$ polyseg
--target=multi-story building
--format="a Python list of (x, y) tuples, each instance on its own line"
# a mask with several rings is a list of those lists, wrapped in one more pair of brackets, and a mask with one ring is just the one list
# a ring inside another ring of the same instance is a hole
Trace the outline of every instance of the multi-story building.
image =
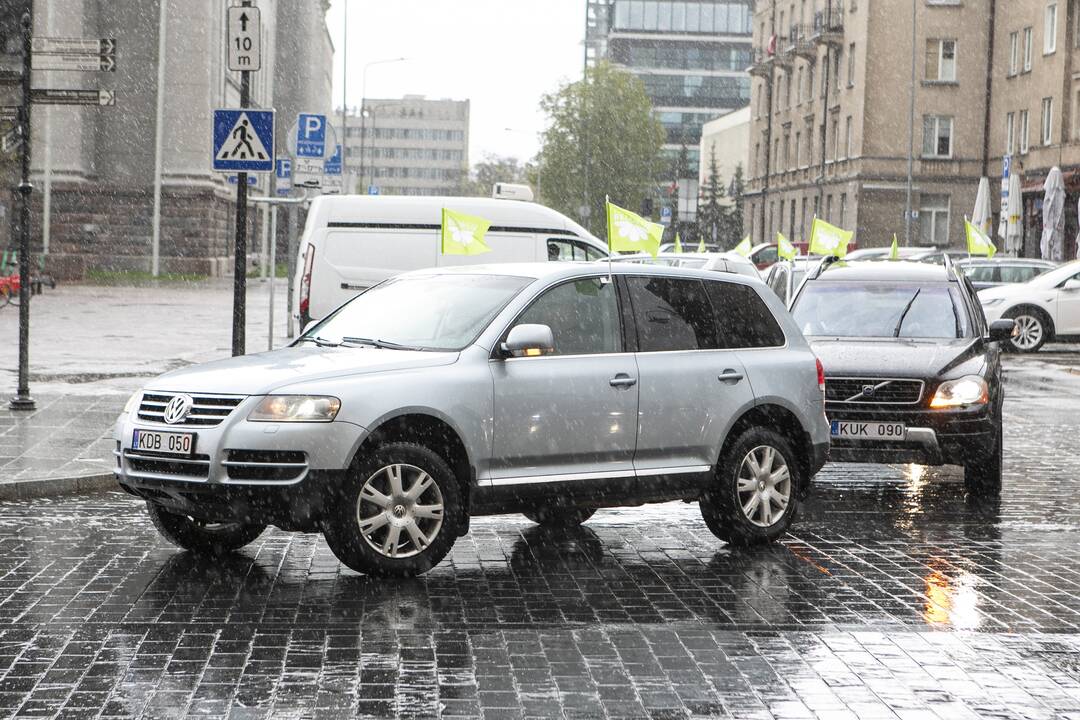
[[(147, 270), (151, 269), (156, 125), (159, 3), (140, 0), (37, 0), (34, 4), (34, 35), (117, 39), (117, 71), (112, 73), (33, 72), (34, 86), (115, 90), (116, 107), (33, 106), (34, 251), (48, 250), (49, 271), (64, 276), (80, 276), (90, 268)], [(239, 106), (240, 75), (226, 68), (225, 4), (212, 0), (160, 0), (167, 2), (162, 125), (160, 268), (162, 272), (230, 273), (236, 191), (224, 175), (212, 172), (210, 152), (213, 109)], [(315, 2), (315, 12), (298, 4), (257, 0), (262, 22), (262, 68), (252, 73), (251, 100), (254, 107), (277, 109), (279, 150), (284, 154), (284, 131), (299, 111), (329, 111), (333, 49), (324, 19), (329, 0)], [(8, 67), (19, 53), (15, 23), (1, 23), (0, 48)], [(6, 0), (4, 17), (18, 17), (25, 0)], [(267, 192), (267, 176), (260, 176), (254, 193)], [(251, 209), (254, 230), (259, 213)]]
[(346, 115), (345, 174), (361, 193), (375, 187), (380, 194), (401, 195), (452, 195), (459, 192), (468, 173), (469, 101), (430, 100), (418, 95), (407, 95), (400, 99), (364, 99), (361, 112)]
[(1066, 178), (1066, 253), (1075, 255), (1076, 207), (1080, 192), (1080, 99), (1080, 8), (1063, 0), (1017, 0), (962, 3), (957, 0), (853, 0), (767, 0), (755, 12), (750, 165), (744, 222), (755, 241), (771, 240), (779, 229), (793, 238), (806, 239), (814, 215), (855, 231), (859, 246), (887, 245), (895, 232), (902, 241), (909, 230), (911, 245), (962, 245), (964, 217), (972, 214), (980, 177), (990, 177), (995, 212), (1004, 156), (1011, 155), (1013, 172), (1022, 171), (1026, 229), (1023, 253), (1038, 254), (1042, 185), (1050, 168), (1059, 164)]
[(587, 9), (586, 62), (604, 58), (628, 70), (641, 79), (667, 135), (663, 152), (673, 163), (685, 147), (689, 164), (689, 178), (697, 178), (699, 163), (699, 144), (702, 125), (718, 116), (748, 105), (750, 93), (747, 68), (750, 64), (752, 0), (589, 0)]
[[(716, 173), (727, 192), (739, 166), (745, 176), (749, 162), (750, 107), (746, 107), (706, 123), (703, 127), (700, 145), (700, 167), (697, 185), (704, 190), (710, 181), (711, 168), (714, 157)], [(733, 202), (732, 198), (726, 196), (724, 200), (725, 204)]]

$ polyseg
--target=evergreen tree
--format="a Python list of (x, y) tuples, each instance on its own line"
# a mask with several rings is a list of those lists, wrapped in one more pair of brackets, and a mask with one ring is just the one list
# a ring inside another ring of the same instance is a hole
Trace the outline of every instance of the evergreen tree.
[(698, 234), (705, 239), (706, 243), (719, 243), (721, 248), (728, 249), (734, 245), (726, 236), (725, 227), (725, 217), (727, 210), (724, 205), (723, 200), (726, 194), (723, 181), (720, 175), (715, 153), (715, 146), (710, 153), (707, 180), (700, 189), (700, 195), (698, 213)]

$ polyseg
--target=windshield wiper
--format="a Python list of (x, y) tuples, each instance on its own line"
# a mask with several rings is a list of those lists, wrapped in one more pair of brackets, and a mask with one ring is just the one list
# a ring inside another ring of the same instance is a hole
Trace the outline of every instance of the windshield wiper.
[(313, 342), (320, 347), (337, 347), (342, 344), (339, 342), (335, 342), (316, 336), (305, 336), (300, 340)]
[(384, 349), (407, 350), (422, 350), (423, 348), (393, 342), (380, 339), (376, 339), (355, 337), (343, 337), (341, 341), (343, 344), (360, 345), (367, 345), (378, 348)]
[(898, 339), (904, 319), (914, 302), (921, 292), (921, 288), (919, 288), (905, 306), (894, 329), (893, 337)]

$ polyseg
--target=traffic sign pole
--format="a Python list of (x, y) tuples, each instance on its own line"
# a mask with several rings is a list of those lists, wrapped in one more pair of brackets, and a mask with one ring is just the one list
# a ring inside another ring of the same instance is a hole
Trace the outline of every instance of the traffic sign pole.
[(29, 11), (22, 18), (23, 63), (22, 72), (22, 101), (19, 114), (19, 130), (23, 140), (21, 151), (21, 181), (18, 187), (20, 201), (19, 214), (19, 267), (20, 285), (18, 374), (17, 393), (9, 402), (10, 410), (31, 411), (36, 410), (36, 402), (30, 397), (28, 377), (28, 359), (31, 287), (30, 268), (31, 241), (30, 214), (30, 197), (32, 190), (30, 179), (30, 164), (31, 63), (32, 16)]
[[(232, 356), (245, 355), (246, 298), (247, 212), (247, 195), (248, 189), (247, 172), (241, 171), (238, 175), (236, 209), (234, 271), (233, 323), (232, 330)], [(248, 108), (250, 101), (250, 71), (241, 71), (241, 93), (240, 104), (241, 108)]]

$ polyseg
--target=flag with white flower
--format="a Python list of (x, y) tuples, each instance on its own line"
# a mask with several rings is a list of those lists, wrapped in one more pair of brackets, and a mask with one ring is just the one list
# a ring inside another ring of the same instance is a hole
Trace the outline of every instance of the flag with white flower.
[(827, 256), (832, 255), (843, 258), (847, 252), (847, 248), (850, 243), (854, 233), (842, 229), (815, 217), (812, 224), (808, 253)]
[(969, 255), (984, 255), (988, 257), (993, 257), (997, 250), (994, 244), (982, 229), (972, 224), (965, 217), (965, 224), (967, 248)]
[(660, 248), (664, 228), (662, 224), (652, 222), (607, 201), (607, 224), (609, 249), (613, 251), (634, 252), (647, 252), (655, 258)]
[(484, 235), (490, 226), (490, 222), (482, 218), (442, 208), (441, 240), (441, 253), (445, 255), (476, 255), (490, 252), (491, 248), (484, 242)]
[(733, 252), (747, 258), (751, 255), (753, 248), (749, 235), (747, 235), (733, 248)]
[(789, 260), (794, 259), (797, 255), (797, 248), (778, 230), (777, 237), (778, 257)]

